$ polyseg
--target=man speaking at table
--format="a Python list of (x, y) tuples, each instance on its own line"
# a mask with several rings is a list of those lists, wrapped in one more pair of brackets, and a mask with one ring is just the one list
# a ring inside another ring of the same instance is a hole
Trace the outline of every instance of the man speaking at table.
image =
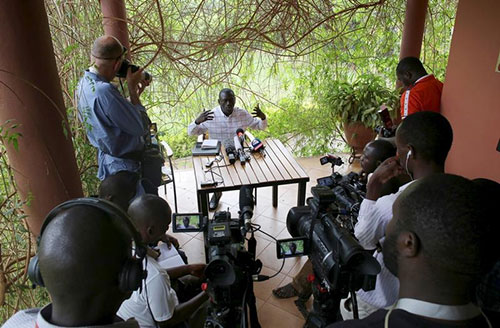
[[(227, 140), (233, 140), (238, 128), (247, 129), (247, 128), (263, 130), (267, 127), (266, 115), (260, 109), (258, 104), (254, 109), (253, 116), (245, 110), (234, 106), (236, 100), (234, 92), (231, 89), (225, 88), (220, 91), (218, 101), (219, 105), (210, 111), (203, 111), (188, 127), (188, 135), (199, 135), (208, 132), (211, 139), (215, 139), (223, 142)], [(212, 197), (209, 204), (210, 211), (217, 208), (219, 200), (222, 194), (221, 192), (216, 192)]]

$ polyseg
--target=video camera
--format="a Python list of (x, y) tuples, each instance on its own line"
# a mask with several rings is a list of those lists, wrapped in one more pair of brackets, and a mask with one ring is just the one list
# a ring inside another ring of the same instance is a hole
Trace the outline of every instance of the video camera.
[(352, 233), (339, 217), (344, 211), (336, 205), (338, 198), (333, 189), (323, 186), (316, 186), (311, 189), (313, 197), (308, 199), (308, 206), (294, 207), (289, 211), (287, 218), (287, 228), (292, 237), (301, 237), (308, 242), (308, 256), (312, 263), (314, 272), (314, 276), (312, 280), (314, 300), (313, 307), (307, 318), (305, 327), (323, 327), (338, 320), (339, 314), (340, 299), (347, 297), (348, 293), (355, 296), (355, 291), (362, 289), (366, 291), (375, 289), (376, 276), (380, 271), (380, 265), (374, 257), (358, 243)]
[(335, 171), (332, 175), (320, 178), (317, 179), (318, 186), (323, 186), (331, 189), (335, 197), (334, 202), (339, 212), (339, 217), (344, 219), (344, 225), (349, 231), (353, 232), (356, 223), (360, 208), (360, 204), (366, 195), (366, 185), (361, 181), (358, 173), (352, 172), (344, 176)]
[[(253, 214), (253, 201), (252, 188), (244, 185), (240, 190), (240, 209), (238, 218), (231, 218), (231, 213), (227, 211), (219, 211), (215, 213), (213, 218), (207, 222), (199, 222), (202, 218), (200, 213), (178, 214), (174, 215), (173, 226), (174, 231), (203, 231), (205, 236), (205, 247), (208, 264), (204, 272), (208, 282), (201, 287), (208, 293), (210, 300), (207, 313), (207, 317), (204, 327), (213, 328), (248, 327), (247, 307), (252, 328), (260, 328), (257, 315), (256, 302), (253, 290), (253, 281), (266, 280), (270, 277), (258, 275), (262, 268), (262, 261), (255, 259), (256, 249), (256, 241), (253, 234), (254, 230), (251, 221)], [(251, 232), (251, 236), (248, 240), (248, 251), (245, 247), (246, 234)], [(208, 221), (205, 216), (204, 221)]]

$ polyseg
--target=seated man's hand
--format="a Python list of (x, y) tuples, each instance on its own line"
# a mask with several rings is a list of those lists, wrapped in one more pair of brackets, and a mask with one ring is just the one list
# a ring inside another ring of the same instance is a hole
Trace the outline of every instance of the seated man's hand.
[(177, 248), (179, 247), (179, 243), (177, 239), (171, 235), (165, 234), (161, 239), (162, 242), (166, 243), (169, 249), (170, 249), (173, 244), (175, 248)]
[(404, 170), (399, 163), (398, 157), (394, 156), (385, 160), (385, 161), (381, 163), (373, 173), (367, 185), (367, 189), (366, 198), (372, 200), (377, 200), (381, 195), (383, 185), (392, 178), (404, 173)]
[(261, 110), (259, 104), (256, 104), (258, 105), (254, 108), (254, 112), (251, 114), (255, 117), (258, 117), (262, 119), (263, 120), (267, 119), (266, 118), (266, 116)]
[(196, 124), (198, 125), (208, 120), (213, 120), (214, 118), (213, 111), (207, 111), (205, 110), (196, 118), (195, 123)]
[(204, 278), (204, 271), (206, 267), (206, 264), (190, 264), (189, 267), (190, 274), (199, 278)]
[(147, 255), (155, 259), (159, 259), (157, 258), (161, 255), (160, 251), (155, 250), (149, 247), (147, 247)]

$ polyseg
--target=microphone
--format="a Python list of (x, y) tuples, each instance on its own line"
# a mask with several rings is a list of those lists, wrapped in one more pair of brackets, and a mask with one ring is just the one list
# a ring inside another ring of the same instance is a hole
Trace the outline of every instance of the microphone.
[(263, 155), (264, 154), (263, 152), (265, 147), (261, 140), (257, 138), (254, 137), (250, 132), (246, 131), (245, 130), (245, 135), (249, 138), (250, 142), (250, 148), (252, 152), (259, 152)]
[(242, 147), (242, 145), (240, 141), (240, 138), (237, 134), (235, 137), (234, 135), (234, 140), (235, 150), (240, 161), (242, 165), (245, 165), (246, 163), (246, 157)]
[(245, 136), (245, 130), (241, 128), (238, 128), (236, 131), (236, 135), (237, 135), (240, 141), (240, 143), (242, 147), (244, 146)]
[(236, 160), (236, 151), (234, 146), (230, 139), (227, 139), (223, 141), (223, 142), (228, 159), (230, 164), (234, 164)]
[(240, 190), (239, 196), (239, 200), (240, 212), (239, 210), (240, 220), (244, 223), (241, 228), (243, 237), (245, 236), (247, 231), (251, 231), (251, 219), (253, 215), (254, 202), (253, 197), (253, 188), (247, 185), (243, 185)]

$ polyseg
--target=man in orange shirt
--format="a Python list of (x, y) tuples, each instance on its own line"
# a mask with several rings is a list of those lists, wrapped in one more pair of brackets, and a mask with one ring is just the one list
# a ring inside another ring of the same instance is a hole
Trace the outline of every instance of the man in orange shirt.
[(399, 63), (396, 70), (397, 78), (402, 84), (405, 90), (401, 97), (401, 117), (402, 119), (411, 114), (422, 111), (429, 111), (440, 112), (440, 102), (443, 85), (443, 83), (436, 79), (432, 74), (428, 74), (419, 59), (414, 57), (404, 57)]

